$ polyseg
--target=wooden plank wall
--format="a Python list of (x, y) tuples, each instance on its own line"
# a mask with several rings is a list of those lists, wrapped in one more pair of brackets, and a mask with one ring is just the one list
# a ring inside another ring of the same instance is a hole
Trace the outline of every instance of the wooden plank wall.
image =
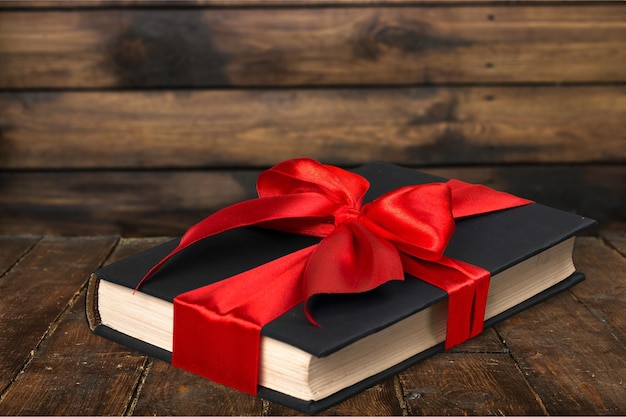
[(174, 235), (219, 207), (253, 196), (257, 172), (283, 159), (306, 156), (349, 168), (373, 160), (386, 160), (444, 176), (482, 183), (600, 220), (607, 227), (626, 223), (626, 145), (624, 137), (624, 57), (625, 43), (622, 2), (539, 1), (299, 0), (246, 1), (184, 0), (176, 2), (102, 1), (7, 1), (0, 3), (0, 233)]

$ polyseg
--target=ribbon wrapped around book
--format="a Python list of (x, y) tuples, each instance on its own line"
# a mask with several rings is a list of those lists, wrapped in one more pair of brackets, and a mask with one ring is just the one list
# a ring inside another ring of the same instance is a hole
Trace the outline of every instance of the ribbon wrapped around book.
[(363, 200), (370, 183), (365, 178), (337, 167), (302, 158), (284, 161), (261, 173), (257, 181), (258, 198), (241, 202), (218, 211), (190, 228), (175, 249), (148, 272), (138, 287), (175, 254), (202, 239), (235, 228), (251, 225), (322, 238), (318, 243), (224, 280), (180, 295), (174, 299), (174, 328), (172, 364), (220, 383), (250, 394), (257, 393), (261, 331), (263, 326), (303, 301), (307, 316), (313, 325), (317, 325), (308, 307), (309, 300), (315, 295), (365, 292), (392, 280), (403, 280), (406, 273), (448, 292), (448, 319), (446, 333), (446, 349), (459, 344), (482, 331), (490, 274), (486, 270), (445, 256), (444, 251), (455, 228), (455, 219), (525, 205), (533, 202), (488, 187), (451, 180), (447, 182), (401, 187), (364, 204)]

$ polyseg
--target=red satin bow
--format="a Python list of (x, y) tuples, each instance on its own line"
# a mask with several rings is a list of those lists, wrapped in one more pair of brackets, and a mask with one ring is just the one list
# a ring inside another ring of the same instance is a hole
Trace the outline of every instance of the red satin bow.
[(307, 299), (316, 294), (365, 292), (391, 280), (402, 280), (406, 272), (445, 290), (449, 296), (446, 348), (452, 347), (481, 332), (489, 283), (489, 271), (445, 257), (443, 253), (455, 228), (455, 219), (530, 203), (526, 200), (479, 185), (472, 185), (454, 180), (399, 188), (363, 205), (363, 198), (369, 187), (368, 181), (359, 175), (309, 159), (295, 159), (283, 162), (260, 174), (257, 184), (259, 198), (242, 202), (223, 209), (190, 228), (183, 237), (178, 247), (151, 270), (142, 281), (146, 279), (175, 253), (200, 240), (233, 228), (254, 225), (323, 238), (319, 243), (223, 281), (177, 296), (174, 302), (175, 310), (173, 364), (229, 386), (254, 394), (257, 388), (260, 328), (304, 300), (308, 319), (315, 323), (306, 305)]

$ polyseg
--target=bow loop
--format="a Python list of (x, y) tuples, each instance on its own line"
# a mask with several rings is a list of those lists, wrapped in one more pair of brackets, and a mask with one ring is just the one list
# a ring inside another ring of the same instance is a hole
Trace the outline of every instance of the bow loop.
[[(312, 296), (320, 294), (336, 294), (359, 293), (371, 290), (391, 280), (400, 280), (404, 279), (402, 262), (398, 251), (393, 244), (374, 233), (360, 221), (349, 221), (336, 227), (334, 231), (321, 241), (310, 257), (303, 274), (304, 288), (304, 298), (307, 302)], [(305, 304), (307, 316), (312, 323), (316, 323)]]
[(452, 202), (451, 191), (448, 185), (444, 183), (434, 183), (430, 184), (403, 187), (388, 193), (365, 205), (362, 211), (372, 229), (384, 238), (390, 241), (401, 251), (418, 258), (429, 260), (437, 260), (442, 256), (455, 229), (455, 223), (452, 213)]
[(257, 191), (260, 198), (280, 195), (305, 193), (310, 192), (322, 194), (338, 206), (347, 206), (357, 208), (361, 206), (365, 194), (369, 188), (369, 182), (361, 176), (330, 165), (326, 165), (312, 159), (302, 158), (284, 161), (265, 171), (260, 174), (257, 181)]

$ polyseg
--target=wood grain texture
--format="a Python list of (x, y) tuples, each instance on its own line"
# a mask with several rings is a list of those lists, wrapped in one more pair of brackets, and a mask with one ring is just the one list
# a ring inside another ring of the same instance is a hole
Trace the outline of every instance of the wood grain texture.
[[(82, 297), (62, 319), (52, 335), (46, 338), (36, 351), (32, 360), (7, 391), (0, 405), (0, 415), (38, 415), (45, 409), (47, 415), (123, 415), (126, 411), (142, 374), (146, 358), (125, 347), (94, 336), (85, 322), (85, 308)], [(69, 263), (73, 262), (73, 256), (68, 253), (63, 259)], [(83, 250), (78, 246), (75, 251)]]
[[(623, 383), (626, 378), (626, 350), (623, 343), (614, 338), (606, 326), (569, 292), (567, 292), (519, 314), (496, 326), (498, 330), (527, 379), (537, 392), (549, 414), (560, 415), (611, 415), (623, 413), (626, 408), (626, 388)], [(594, 282), (594, 275), (590, 275), (587, 281), (580, 286), (581, 291)], [(624, 274), (613, 279), (624, 280)]]
[[(622, 257), (626, 257), (626, 230), (617, 230), (606, 229), (601, 231), (601, 235), (606, 241), (608, 245), (614, 248), (619, 252)], [(622, 225), (622, 229), (626, 228), (626, 225)]]
[(231, 9), (118, 9), (47, 12), (29, 11), (6, 11), (0, 14), (0, 88), (90, 88), (124, 87), (317, 85), (548, 82), (618, 82), (624, 79), (621, 52), (625, 44), (619, 3), (547, 6), (535, 7), (508, 3), (504, 5), (462, 7), (409, 6), (405, 7), (343, 7)]
[[(578, 269), (585, 272), (588, 277), (587, 282), (574, 288), (572, 292), (595, 316), (611, 329), (611, 333), (624, 345), (626, 345), (626, 317), (624, 313), (626, 309), (626, 258), (624, 254), (599, 240), (590, 237), (586, 238), (579, 238), (576, 243), (578, 247), (575, 263)], [(622, 238), (626, 237), (626, 233), (620, 233)]]
[(361, 164), (375, 159), (410, 165), (514, 163), (621, 162), (626, 161), (626, 148), (623, 142), (623, 89), (609, 86), (575, 87), (463, 87), (429, 88), (250, 90), (116, 92), (0, 93), (0, 167), (10, 169), (81, 168), (184, 168), (268, 166), (288, 158), (305, 156), (336, 164)]
[(405, 400), (407, 404), (409, 415), (542, 415), (546, 413), (541, 403), (510, 356), (505, 354), (454, 354), (449, 353), (437, 355), (400, 374)]
[[(445, 4), (449, 5), (466, 4), (506, 4), (511, 0), (26, 0), (3, 0), (0, 4), (0, 9), (18, 8), (22, 9), (53, 8), (74, 8), (79, 7), (84, 8), (89, 7), (96, 8), (122, 5), (126, 7), (138, 6), (143, 7), (209, 7), (213, 6), (238, 8), (243, 7), (275, 7), (279, 6), (286, 7), (296, 6), (300, 7), (313, 6), (362, 6), (397, 5), (438, 5)], [(568, 3), (579, 3), (581, 0), (517, 0), (516, 3), (525, 4), (540, 3), (546, 5)], [(616, 0), (605, 0), (604, 3), (618, 2)]]
[(93, 270), (98, 267), (111, 248), (115, 240), (110, 237), (95, 237), (86, 239), (46, 237), (37, 243), (24, 259), (7, 273), (0, 281), (0, 358), (0, 393), (6, 388), (30, 359), (41, 340), (51, 331), (51, 326), (77, 294)]
[(0, 235), (0, 278), (1, 280), (7, 270), (17, 263), (22, 256), (28, 252), (39, 239), (39, 237), (33, 236), (18, 236)]
[(13, 232), (39, 229), (40, 233), (55, 234), (75, 234), (79, 229), (84, 234), (109, 234), (124, 231), (124, 235), (178, 235), (188, 227), (218, 209), (238, 201), (255, 197), (254, 185), (258, 171), (232, 172), (109, 172), (24, 173), (20, 174), (2, 173), (0, 200), (0, 224)]
[[(129, 408), (147, 361), (145, 357), (123, 346), (92, 334), (85, 321), (84, 292), (62, 317), (51, 332), (47, 335), (34, 353), (32, 359), (6, 392), (0, 404), (0, 414), (15, 415), (43, 414), (56, 415), (123, 415)], [(129, 256), (162, 242), (167, 238), (148, 238), (144, 239), (123, 239), (117, 243), (111, 256), (101, 255), (100, 262), (108, 263)], [(94, 250), (89, 243), (90, 237), (69, 240), (73, 246), (59, 255), (59, 262), (73, 263), (77, 252)]]
[(263, 410), (262, 400), (218, 384), (172, 366), (165, 362), (155, 360), (151, 366), (144, 384), (141, 389), (141, 393), (132, 412), (137, 415), (170, 415), (174, 414), (185, 415), (261, 415)]
[[(344, 401), (324, 411), (320, 415), (330, 416), (359, 415), (367, 416), (394, 415), (398, 416), (403, 414), (402, 404), (398, 397), (399, 392), (396, 383), (396, 378), (392, 377), (364, 391), (359, 394)], [(269, 410), (269, 414), (273, 414), (274, 409), (272, 406)]]
[[(624, 241), (624, 231), (610, 229), (610, 238), (582, 238), (574, 250), (576, 264), (589, 278), (574, 289), (510, 318), (471, 341), (449, 352), (435, 356), (327, 411), (324, 415), (503, 414), (528, 415), (556, 414), (619, 415), (626, 409), (623, 383), (626, 354), (623, 341), (618, 340), (611, 321), (597, 315), (588, 300), (618, 300), (622, 298), (623, 274), (614, 276), (614, 271), (621, 268), (624, 256), (605, 243), (608, 239)], [(42, 281), (56, 273), (57, 286), (76, 288), (75, 296), (59, 301), (58, 314), (42, 314), (41, 307), (34, 308), (32, 303), (20, 313), (20, 323), (36, 336), (38, 344), (18, 343), (22, 353), (29, 353), (20, 373), (10, 378), (0, 392), (0, 415), (136, 415), (157, 414), (180, 415), (214, 414), (221, 415), (294, 415), (293, 411), (222, 387), (131, 351), (124, 347), (91, 334), (85, 321), (83, 300), (84, 272), (88, 264), (102, 264), (126, 257), (164, 241), (169, 237), (129, 239), (81, 237), (68, 239), (31, 236), (37, 242), (0, 281), (0, 314), (7, 314), (6, 294), (24, 293), (26, 288), (42, 288)], [(0, 366), (10, 362), (17, 353), (0, 344)], [(0, 328), (0, 342), (4, 342), (13, 322), (2, 315), (4, 325)], [(42, 333), (28, 324), (34, 322), (49, 330)], [(16, 246), (24, 245), (24, 237), (15, 237)], [(16, 313), (18, 308), (11, 304), (9, 309)], [(25, 340), (16, 336), (14, 343)], [(84, 261), (93, 254), (94, 261)]]
[[(32, 233), (78, 235), (103, 234), (122, 234), (128, 236), (180, 235), (190, 226), (216, 210), (239, 201), (256, 197), (254, 185), (260, 170), (222, 170), (218, 171), (58, 172), (0, 172), (0, 233)], [(623, 185), (626, 181), (626, 167), (593, 165), (588, 167), (574, 166), (557, 166), (434, 168), (420, 170), (446, 178), (455, 178), (474, 183), (480, 183), (555, 207), (599, 220), (605, 228), (613, 224), (626, 223), (623, 202), (626, 198)]]

